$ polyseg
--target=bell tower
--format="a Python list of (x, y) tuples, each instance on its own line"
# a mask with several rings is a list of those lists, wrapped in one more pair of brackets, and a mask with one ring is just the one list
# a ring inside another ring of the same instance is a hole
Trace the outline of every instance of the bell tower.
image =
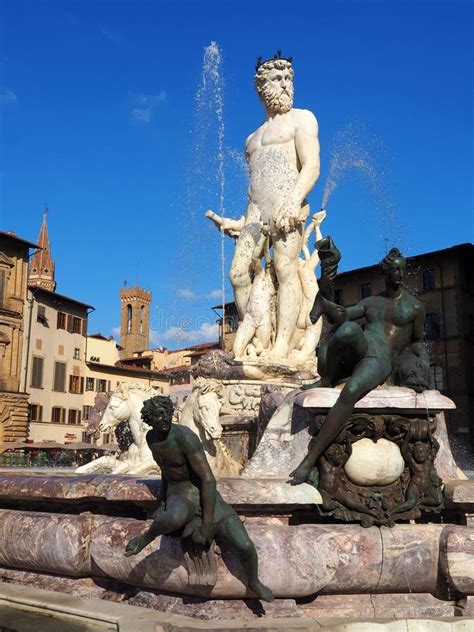
[(150, 307), (152, 299), (152, 293), (137, 286), (136, 286), (129, 288), (123, 288), (120, 290), (121, 312), (121, 345), (124, 349), (121, 353), (121, 357), (132, 357), (135, 352), (139, 352), (148, 349), (149, 343), (149, 333)]
[(42, 248), (35, 253), (31, 260), (29, 268), (28, 285), (39, 287), (54, 292), (56, 287), (55, 277), (55, 264), (51, 256), (50, 245), (46, 217), (48, 210), (46, 206), (37, 243)]

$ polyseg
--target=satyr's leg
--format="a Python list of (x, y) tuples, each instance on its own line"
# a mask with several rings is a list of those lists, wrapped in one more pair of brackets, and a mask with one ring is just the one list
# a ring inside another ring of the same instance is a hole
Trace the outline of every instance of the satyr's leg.
[(296, 326), (303, 296), (301, 281), (298, 271), (298, 262), (303, 240), (303, 230), (301, 226), (283, 237), (280, 233), (272, 236), (274, 252), (274, 267), (278, 282), (277, 323), (277, 333), (275, 343), (271, 355), (272, 359), (287, 358), (289, 351), (290, 341)]
[(396, 514), (400, 514), (409, 511), (415, 507), (419, 500), (420, 496), (418, 490), (416, 486), (410, 483), (407, 490), (406, 495), (405, 501), (396, 506), (390, 511), (390, 514), (393, 518)]
[(302, 356), (308, 356), (314, 355), (316, 347), (320, 339), (322, 330), (323, 320), (321, 317), (316, 323), (309, 326), (307, 328), (304, 335), (303, 342), (301, 346), (301, 352)]
[(433, 486), (431, 486), (428, 491), (428, 493), (424, 495), (422, 500), (422, 504), (428, 506), (437, 506), (443, 503), (444, 498), (442, 490)]
[(262, 346), (263, 351), (264, 350), (268, 349), (271, 343), (272, 327), (272, 321), (270, 311), (262, 316), (261, 323), (257, 327), (255, 334)]
[[(343, 428), (353, 410), (355, 403), (371, 390), (384, 382), (390, 373), (390, 367), (376, 358), (364, 358), (358, 365), (342, 390), (340, 395), (336, 402), (329, 412), (318, 434), (310, 444), (308, 453), (296, 470), (290, 474), (296, 484), (305, 482), (311, 470), (320, 456), (336, 438)], [(326, 360), (329, 361), (329, 352)]]
[(253, 317), (247, 313), (244, 317), (238, 328), (234, 342), (233, 351), (236, 358), (241, 357), (244, 353), (248, 344), (252, 339), (255, 333), (256, 329), (255, 323)]
[(166, 509), (155, 511), (153, 523), (150, 528), (142, 535), (131, 539), (126, 546), (125, 556), (130, 556), (138, 553), (158, 536), (173, 533), (187, 524), (194, 516), (195, 511), (193, 505), (187, 498), (178, 496), (170, 496), (166, 502)]
[(239, 517), (236, 514), (222, 521), (218, 526), (216, 530), (216, 535), (229, 543), (236, 549), (247, 574), (249, 588), (256, 594), (258, 598), (268, 602), (274, 601), (274, 597), (270, 589), (263, 584), (259, 579), (258, 574), (258, 559), (256, 549)]
[(261, 234), (261, 224), (254, 222), (245, 225), (236, 243), (230, 271), (230, 280), (233, 288), (235, 301), (240, 320), (242, 321), (245, 315), (252, 284), (252, 274), (251, 270), (252, 258), (255, 246)]

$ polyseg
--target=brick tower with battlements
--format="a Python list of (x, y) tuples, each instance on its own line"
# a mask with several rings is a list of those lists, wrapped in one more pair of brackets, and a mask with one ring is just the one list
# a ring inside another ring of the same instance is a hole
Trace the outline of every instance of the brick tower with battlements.
[(55, 264), (52, 259), (46, 219), (47, 209), (46, 207), (38, 239), (38, 244), (41, 248), (33, 256), (30, 262), (28, 280), (28, 285), (42, 288), (49, 291), (54, 292), (56, 287), (56, 283), (54, 278), (55, 274)]
[(150, 307), (152, 299), (152, 293), (136, 286), (129, 288), (122, 288), (120, 292), (121, 310), (121, 345), (124, 349), (121, 353), (122, 358), (132, 357), (134, 353), (143, 351), (149, 348), (149, 333)]

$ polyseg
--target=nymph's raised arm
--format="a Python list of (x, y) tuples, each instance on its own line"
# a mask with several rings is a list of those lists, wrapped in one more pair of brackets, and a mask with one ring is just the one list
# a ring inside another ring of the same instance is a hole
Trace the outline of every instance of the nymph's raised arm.
[(365, 313), (365, 306), (361, 303), (357, 303), (357, 304), (346, 308), (349, 320), (353, 321), (358, 319), (364, 317)]

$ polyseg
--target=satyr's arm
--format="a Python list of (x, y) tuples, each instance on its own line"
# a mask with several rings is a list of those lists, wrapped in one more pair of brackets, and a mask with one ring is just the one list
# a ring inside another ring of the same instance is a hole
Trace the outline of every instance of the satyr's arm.
[(242, 229), (243, 229), (245, 222), (245, 216), (243, 216), (238, 220), (222, 217), (210, 210), (205, 213), (205, 216), (213, 222), (218, 229), (223, 231), (227, 235), (235, 238), (239, 236)]
[(409, 426), (408, 425), (407, 431), (403, 440), (400, 450), (402, 455), (406, 462), (407, 461), (408, 461), (410, 456), (408, 447), (411, 436), (411, 430)]
[(262, 268), (261, 258), (265, 251), (265, 245), (269, 238), (262, 232), (262, 233), (255, 246), (252, 255), (252, 268), (256, 274), (260, 274), (265, 271), (263, 266)]
[(305, 235), (305, 243), (303, 247), (303, 251), (306, 259), (309, 263), (306, 264), (312, 269), (315, 270), (320, 261), (319, 253), (316, 247), (311, 255), (309, 255), (309, 250), (307, 246), (308, 239), (313, 229), (315, 230), (316, 243), (322, 239), (321, 226), (322, 222), (326, 216), (326, 211), (322, 210), (314, 215), (309, 225), (312, 226), (312, 230), (309, 232), (309, 226), (306, 230)]
[(186, 432), (181, 435), (180, 443), (193, 472), (199, 477), (201, 484), (201, 491), (203, 534), (206, 539), (211, 539), (214, 516), (214, 512), (217, 492), (216, 485), (216, 481), (208, 463), (201, 443), (198, 437), (193, 432)]

